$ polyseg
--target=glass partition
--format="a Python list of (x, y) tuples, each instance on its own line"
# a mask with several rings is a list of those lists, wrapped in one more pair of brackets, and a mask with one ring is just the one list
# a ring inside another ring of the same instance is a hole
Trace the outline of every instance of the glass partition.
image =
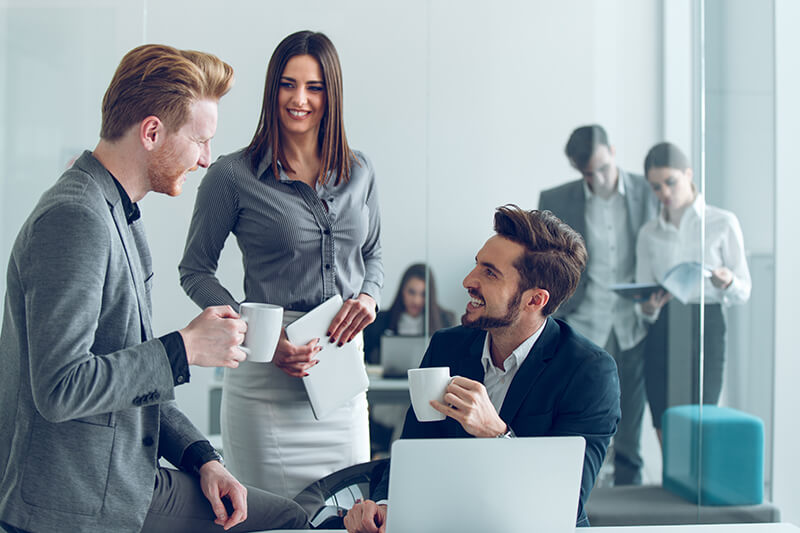
[[(763, 456), (743, 455), (761, 476), (764, 501), (770, 501), (774, 287), (774, 95), (772, 4), (724, 0), (504, 1), (418, 0), (379, 3), (365, 0), (338, 2), (189, 1), (9, 0), (1, 3), (0, 158), (5, 168), (0, 183), (0, 253), (6, 261), (17, 231), (38, 198), (81, 151), (97, 144), (102, 95), (123, 53), (140, 43), (155, 42), (212, 52), (234, 65), (236, 86), (222, 101), (212, 157), (235, 151), (249, 143), (258, 121), (267, 62), (278, 41), (299, 28), (324, 31), (337, 47), (344, 75), (344, 115), (349, 143), (369, 157), (377, 172), (385, 279), (378, 322), (367, 330), (366, 362), (380, 367), (385, 336), (429, 337), (437, 329), (458, 324), (468, 298), (461, 282), (474, 265), (476, 253), (491, 234), (494, 209), (505, 204), (549, 209), (584, 234), (590, 262), (575, 297), (555, 314), (615, 356), (623, 384), (623, 421), (597, 480), (596, 493), (626, 484), (662, 485), (662, 456), (696, 484), (679, 495), (696, 506), (691, 520), (703, 521), (716, 478), (703, 477), (704, 441), (716, 459), (731, 441), (716, 442), (707, 408), (680, 414), (673, 424), (697, 422), (698, 433), (663, 442), (661, 418), (668, 407), (704, 404), (734, 409), (733, 420), (763, 425)], [(140, 204), (153, 253), (155, 329), (159, 335), (184, 326), (198, 311), (179, 286), (177, 271), (202, 169), (191, 176), (179, 198), (150, 195)], [(191, 384), (177, 389), (179, 404), (202, 430), (218, 433), (219, 381), (212, 370), (195, 369)], [(239, 300), (243, 298), (241, 255), (230, 238), (220, 261), (218, 276)], [(664, 276), (674, 265), (687, 264), (684, 282), (654, 296), (611, 287), (622, 284), (668, 285)], [(645, 155), (666, 140), (686, 156), (686, 163), (659, 160), (645, 173)], [(408, 401), (392, 395), (384, 453)], [(579, 127), (601, 125), (606, 137), (589, 130), (589, 150), (566, 146)], [(668, 204), (682, 193), (687, 205)]]

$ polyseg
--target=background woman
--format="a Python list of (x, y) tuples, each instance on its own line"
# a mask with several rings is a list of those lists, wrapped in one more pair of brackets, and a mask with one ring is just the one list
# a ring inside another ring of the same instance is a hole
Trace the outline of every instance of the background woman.
[[(431, 335), (437, 330), (453, 326), (455, 322), (454, 314), (439, 307), (433, 272), (423, 263), (417, 263), (408, 267), (404, 273), (392, 304), (388, 310), (379, 312), (375, 321), (364, 330), (365, 353), (369, 364), (381, 364), (380, 355), (381, 339), (384, 335), (421, 336), (426, 334), (425, 327), (428, 327), (427, 334)], [(370, 407), (370, 430), (373, 458), (388, 453), (392, 442), (400, 436), (407, 406), (382, 404)]]
[[(432, 335), (434, 331), (455, 325), (454, 313), (439, 307), (433, 272), (423, 263), (417, 263), (408, 267), (404, 273), (390, 309), (378, 313), (375, 321), (364, 330), (364, 342), (367, 361), (372, 364), (380, 364), (380, 339), (384, 334), (413, 336), (424, 336), (427, 317), (428, 334)], [(426, 292), (428, 300), (426, 308)]]
[[(303, 31), (287, 36), (275, 49), (268, 65), (261, 116), (250, 146), (221, 158), (210, 167), (199, 188), (195, 208), (180, 269), (182, 287), (200, 307), (223, 304), (239, 305), (215, 276), (221, 250), (229, 233), (234, 233), (243, 256), (245, 301), (273, 303), (284, 307), (284, 326), (337, 293), (346, 300), (322, 342), (361, 342), (361, 330), (373, 321), (383, 279), (376, 183), (371, 163), (364, 155), (347, 147), (342, 115), (342, 78), (337, 52), (324, 34)], [(366, 397), (362, 394), (323, 420), (315, 420), (301, 379), (316, 362), (314, 356), (320, 349), (315, 340), (301, 347), (291, 344), (283, 333), (271, 364), (247, 362), (225, 374), (221, 412), (224, 454), (229, 467), (246, 483), (292, 498), (307, 485), (332, 472), (370, 459)]]
[[(704, 292), (704, 356), (702, 402), (708, 404), (717, 404), (722, 388), (726, 338), (726, 320), (723, 306), (745, 303), (750, 296), (751, 284), (740, 225), (733, 213), (706, 204), (694, 185), (688, 158), (674, 145), (666, 142), (655, 145), (648, 153), (644, 165), (647, 179), (662, 205), (659, 216), (643, 226), (637, 239), (637, 282), (659, 283), (673, 266), (685, 262), (699, 262), (707, 273), (699, 278), (689, 299), (691, 339), (699, 339), (701, 286)], [(669, 326), (667, 309), (661, 309), (672, 297), (662, 290), (640, 305), (641, 314), (648, 322), (654, 322), (647, 339), (645, 366), (646, 389), (654, 424), (661, 439), (661, 416), (667, 407), (667, 340), (682, 334)], [(692, 343), (692, 377), (687, 376), (687, 385), (691, 386), (693, 403), (699, 403), (699, 343)], [(705, 229), (705, 243), (702, 249), (700, 235)]]

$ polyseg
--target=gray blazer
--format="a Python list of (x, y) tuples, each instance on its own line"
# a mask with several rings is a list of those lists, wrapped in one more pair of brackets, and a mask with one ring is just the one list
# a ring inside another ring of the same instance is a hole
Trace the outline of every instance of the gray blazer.
[[(586, 232), (586, 220), (585, 216), (586, 200), (583, 185), (583, 179), (579, 179), (541, 192), (538, 206), (540, 210), (549, 210), (579, 233), (585, 238)], [(658, 211), (658, 202), (645, 178), (641, 175), (631, 174), (619, 169), (619, 174), (623, 182), (625, 190), (625, 202), (628, 214), (629, 230), (631, 241), (635, 245), (637, 234), (642, 225), (656, 215)], [(586, 290), (587, 276), (582, 276), (579, 285), (571, 298), (562, 304), (556, 312), (556, 316), (565, 317), (576, 310), (583, 300)]]
[(0, 349), (0, 520), (29, 531), (62, 531), (113, 532), (140, 531), (152, 497), (159, 454), (177, 466), (187, 445), (205, 438), (175, 406), (172, 369), (161, 341), (152, 338), (150, 288), (152, 281), (150, 254), (140, 220), (128, 226), (113, 178), (89, 152), (84, 153), (43, 196), (22, 227), (10, 255)]

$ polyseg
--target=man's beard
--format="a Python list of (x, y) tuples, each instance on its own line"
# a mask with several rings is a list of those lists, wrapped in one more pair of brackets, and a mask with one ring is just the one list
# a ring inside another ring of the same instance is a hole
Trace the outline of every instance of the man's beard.
[(176, 196), (181, 193), (183, 181), (182, 179), (187, 169), (175, 164), (173, 160), (177, 159), (174, 145), (170, 144), (162, 147), (160, 151), (153, 155), (153, 160), (148, 167), (148, 178), (150, 183), (150, 187), (153, 192), (162, 193), (171, 196)]
[(497, 317), (483, 316), (478, 318), (471, 322), (467, 320), (467, 312), (461, 318), (461, 324), (466, 327), (476, 329), (486, 330), (500, 328), (509, 326), (515, 322), (520, 314), (519, 305), (522, 297), (521, 293), (516, 293), (511, 302), (509, 302), (505, 315), (501, 317)]

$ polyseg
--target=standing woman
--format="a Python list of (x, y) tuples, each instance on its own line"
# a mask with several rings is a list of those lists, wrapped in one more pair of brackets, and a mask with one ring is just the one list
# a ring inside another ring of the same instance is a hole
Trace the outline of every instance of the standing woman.
[[(664, 142), (656, 145), (648, 153), (644, 164), (646, 177), (662, 206), (658, 217), (645, 224), (640, 231), (637, 242), (637, 283), (659, 283), (673, 266), (685, 262), (700, 262), (708, 272), (702, 281), (704, 294), (704, 325), (703, 404), (714, 404), (718, 402), (722, 388), (726, 340), (726, 320), (723, 306), (745, 303), (749, 299), (751, 283), (740, 225), (735, 215), (728, 211), (705, 204), (703, 197), (695, 188), (688, 159), (676, 145)], [(654, 425), (661, 440), (661, 416), (667, 407), (667, 339), (682, 333), (669, 330), (667, 309), (661, 309), (672, 297), (662, 290), (640, 305), (641, 314), (646, 321), (653, 323), (647, 338), (645, 366), (645, 383)], [(691, 315), (691, 339), (699, 339), (701, 284), (699, 278), (694, 293), (688, 301)], [(692, 403), (699, 403), (699, 342), (692, 342), (692, 375), (685, 378), (692, 391)], [(700, 235), (705, 229), (705, 243), (702, 249)]]
[[(250, 145), (213, 163), (200, 185), (180, 271), (182, 287), (201, 308), (226, 303), (238, 309), (238, 303), (215, 276), (221, 250), (229, 233), (234, 233), (243, 256), (245, 301), (283, 305), (284, 326), (334, 295), (341, 294), (345, 301), (322, 342), (356, 342), (362, 348), (362, 330), (374, 320), (383, 277), (377, 192), (372, 164), (364, 155), (347, 147), (342, 115), (342, 77), (337, 53), (331, 41), (321, 33), (303, 31), (287, 36), (275, 49), (268, 65), (261, 116)], [(320, 346), (316, 340), (301, 346), (291, 344), (283, 333), (271, 364), (245, 362), (224, 375), (221, 415), (224, 454), (230, 469), (248, 484), (291, 498), (309, 484), (343, 467), (370, 460), (366, 394), (362, 394), (323, 420), (315, 420), (301, 379), (314, 364)]]

